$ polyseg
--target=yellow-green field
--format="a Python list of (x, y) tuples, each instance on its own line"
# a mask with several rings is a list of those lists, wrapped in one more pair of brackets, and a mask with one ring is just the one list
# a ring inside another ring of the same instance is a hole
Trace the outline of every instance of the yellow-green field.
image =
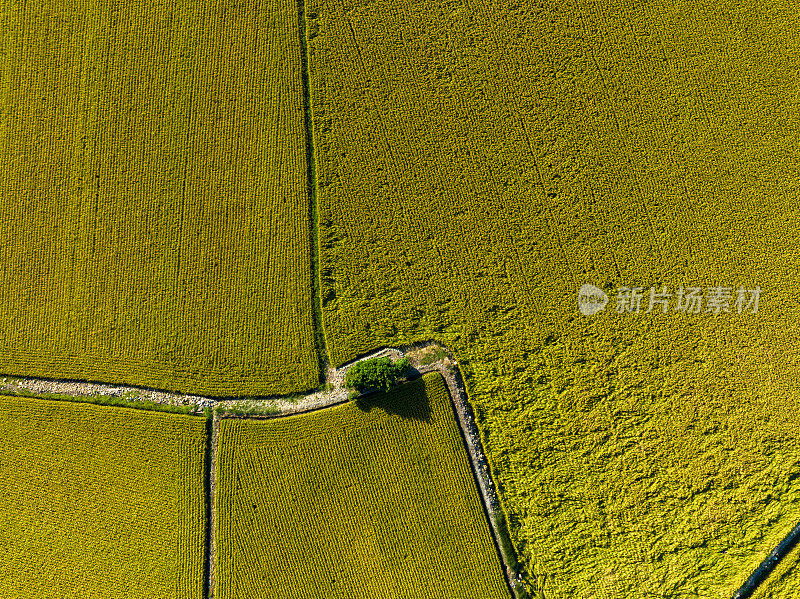
[(307, 414), (265, 421), (223, 420), (220, 427), (217, 481), (216, 596), (220, 599), (267, 597), (271, 599), (363, 598), (388, 599), (509, 599), (508, 591), (441, 375), (432, 374), (379, 397), (382, 406), (363, 413), (352, 403)]
[[(324, 323), (333, 360), (337, 365), (379, 346), (433, 338), (452, 347), (463, 369), (531, 589), (556, 598), (729, 597), (764, 556), (800, 518), (800, 391), (797, 374), (800, 272), (795, 233), (800, 227), (800, 79), (800, 20), (781, 2), (519, 2), (314, 0), (309, 8), (311, 88), (319, 189)], [(616, 314), (614, 292), (620, 286), (662, 287), (762, 287), (757, 314), (722, 313)], [(606, 312), (587, 318), (577, 311), (577, 289), (592, 282), (613, 295)]]
[(146, 1), (0, 1), (0, 373), (84, 379), (218, 395), (290, 393), (318, 386), (319, 368), (313, 337), (310, 209), (307, 186), (297, 7), (291, 0), (245, 2), (179, 0), (168, 5)]
[(0, 547), (0, 597), (7, 599), (84, 599), (90, 597), (188, 599), (202, 599), (205, 528), (204, 467), (206, 456), (206, 422), (203, 418), (59, 401), (0, 397), (0, 527), (4, 534)]

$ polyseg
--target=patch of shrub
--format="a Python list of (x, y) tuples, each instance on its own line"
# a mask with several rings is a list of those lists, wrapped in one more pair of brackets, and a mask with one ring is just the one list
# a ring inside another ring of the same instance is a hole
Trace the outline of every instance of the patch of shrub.
[(360, 393), (365, 391), (374, 390), (388, 391), (405, 375), (410, 368), (408, 360), (404, 358), (395, 362), (388, 357), (382, 357), (360, 361), (349, 368), (345, 377), (345, 386)]

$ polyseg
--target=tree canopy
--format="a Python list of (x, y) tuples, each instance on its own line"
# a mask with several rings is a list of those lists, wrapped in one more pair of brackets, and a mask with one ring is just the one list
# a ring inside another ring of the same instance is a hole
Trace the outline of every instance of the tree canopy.
[(404, 358), (395, 362), (388, 357), (382, 357), (360, 361), (349, 368), (345, 377), (345, 385), (361, 393), (372, 389), (386, 391), (392, 388), (397, 382), (410, 368), (408, 360)]

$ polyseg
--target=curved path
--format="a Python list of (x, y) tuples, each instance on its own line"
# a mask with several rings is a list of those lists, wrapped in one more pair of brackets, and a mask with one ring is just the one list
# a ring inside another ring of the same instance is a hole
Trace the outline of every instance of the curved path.
[(413, 369), (411, 379), (430, 372), (439, 372), (444, 378), (491, 531), (509, 589), (516, 599), (524, 596), (521, 575), (511, 567), (517, 563), (516, 556), (506, 554), (511, 543), (501, 541), (507, 533), (501, 526), (505, 519), (491, 476), (471, 407), (469, 403), (457, 362), (447, 348), (431, 341), (398, 348), (383, 348), (337, 368), (327, 367), (325, 389), (296, 398), (270, 397), (237, 400), (233, 399), (221, 400), (202, 396), (177, 394), (150, 389), (88, 382), (6, 377), (0, 380), (0, 393), (51, 394), (85, 397), (88, 401), (97, 396), (119, 397), (131, 402), (144, 401), (173, 405), (195, 406), (194, 412), (200, 413), (206, 408), (212, 408), (210, 467), (208, 471), (209, 509), (209, 533), (207, 543), (207, 581), (208, 597), (214, 597), (215, 557), (215, 537), (213, 533), (216, 516), (215, 496), (216, 486), (217, 439), (220, 418), (272, 418), (316, 410), (348, 401), (350, 390), (343, 385), (346, 372), (354, 363), (367, 359), (387, 356), (393, 359), (407, 358)]

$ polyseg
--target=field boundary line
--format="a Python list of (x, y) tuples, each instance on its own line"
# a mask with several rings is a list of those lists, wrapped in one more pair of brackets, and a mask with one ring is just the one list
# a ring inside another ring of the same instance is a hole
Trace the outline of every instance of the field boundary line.
[(800, 523), (798, 523), (778, 544), (760, 564), (733, 595), (732, 599), (748, 599), (769, 576), (782, 559), (795, 547), (800, 539)]
[(506, 516), (501, 506), (482, 444), (472, 408), (468, 401), (460, 370), (448, 350), (448, 358), (453, 365), (435, 363), (418, 369), (420, 376), (432, 372), (439, 372), (445, 381), (452, 409), (453, 409), (475, 481), (478, 488), (494, 545), (500, 561), (506, 583), (513, 598), (521, 599), (527, 596), (522, 583), (522, 575), (511, 565), (518, 563), (516, 555), (509, 555), (507, 547), (511, 547), (510, 552), (515, 551), (506, 531), (500, 530), (500, 521), (506, 523)]
[(322, 308), (322, 288), (320, 262), (319, 208), (312, 107), (310, 88), (309, 61), (306, 14), (306, 0), (297, 0), (297, 13), (299, 38), (301, 93), (303, 108), (303, 122), (305, 145), (306, 173), (306, 184), (309, 208), (310, 237), (310, 263), (312, 294), (312, 325), (319, 368), (318, 380), (321, 384), (326, 375), (330, 359), (327, 345)]
[[(76, 401), (92, 402), (95, 397), (113, 397), (127, 400), (132, 405), (139, 401), (182, 406), (193, 406), (195, 415), (211, 410), (209, 438), (210, 454), (206, 476), (207, 502), (206, 560), (203, 576), (207, 599), (215, 597), (216, 534), (216, 471), (220, 422), (223, 418), (270, 419), (307, 413), (346, 403), (351, 391), (343, 386), (347, 370), (358, 362), (376, 357), (407, 358), (414, 370), (409, 381), (432, 372), (439, 372), (444, 379), (485, 513), (508, 587), (516, 599), (527, 597), (520, 571), (512, 566), (519, 563), (507, 531), (507, 517), (499, 500), (458, 364), (450, 350), (437, 342), (428, 341), (404, 346), (386, 347), (362, 355), (338, 368), (327, 365), (325, 388), (296, 398), (277, 396), (253, 398), (216, 398), (167, 392), (153, 389), (71, 380), (43, 379), (28, 377), (0, 377), (0, 394), (46, 399), (48, 394), (58, 394), (71, 397), (65, 403)], [(769, 576), (778, 564), (800, 541), (800, 522), (781, 541), (759, 565), (735, 593), (731, 599), (748, 599)], [(437, 358), (429, 363), (425, 359), (429, 354)], [(505, 523), (506, 530), (501, 530), (501, 523)]]
[(212, 599), (215, 595), (216, 551), (216, 482), (218, 443), (220, 419), (218, 414), (214, 413), (208, 424), (210, 429), (208, 433), (209, 455), (207, 466), (208, 470), (206, 480), (206, 510), (207, 522), (205, 550), (206, 561), (205, 566), (206, 572), (204, 578), (205, 594), (206, 599)]
[[(315, 401), (287, 407), (283, 410), (271, 413), (253, 414), (224, 413), (225, 408), (231, 401), (219, 402), (219, 409), (214, 411), (217, 427), (220, 419), (273, 419), (313, 412), (346, 403), (350, 400), (350, 391), (342, 385), (348, 369), (358, 362), (377, 357), (389, 357), (395, 360), (407, 357), (413, 370), (408, 380), (417, 380), (427, 374), (438, 372), (445, 381), (449, 399), (468, 459), (490, 532), (511, 598), (523, 599), (528, 596), (524, 588), (522, 574), (513, 567), (519, 563), (507, 531), (506, 515), (501, 506), (475, 420), (472, 408), (468, 401), (463, 379), (457, 362), (448, 348), (436, 342), (424, 342), (402, 347), (385, 347), (350, 362), (337, 369), (329, 369), (328, 383), (333, 385), (334, 389)], [(429, 362), (424, 359), (432, 354), (436, 358)]]

